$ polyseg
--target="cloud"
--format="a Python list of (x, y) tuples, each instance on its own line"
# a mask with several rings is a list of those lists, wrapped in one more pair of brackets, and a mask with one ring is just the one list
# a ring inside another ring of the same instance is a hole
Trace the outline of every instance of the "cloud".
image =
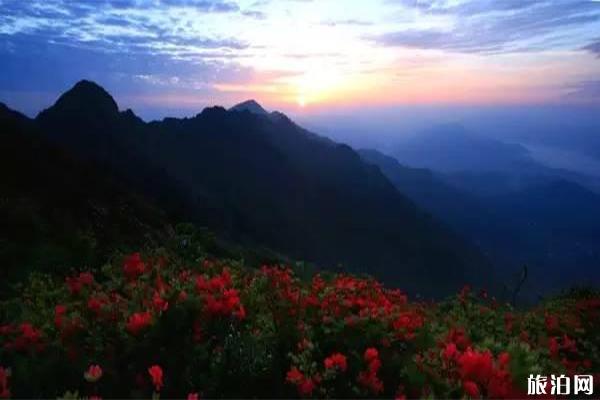
[(599, 58), (600, 58), (600, 39), (597, 39), (597, 40), (583, 47), (583, 49), (588, 51), (594, 54)]
[[(401, 46), (415, 48), (444, 50), (468, 53), (504, 53), (518, 51), (538, 51), (559, 44), (568, 45), (570, 41), (579, 40), (576, 35), (582, 36), (581, 27), (589, 27), (587, 35), (600, 23), (600, 3), (589, 1), (559, 1), (553, 2), (537, 0), (468, 1), (457, 4), (433, 0), (402, 0), (395, 3), (424, 14), (451, 17), (450, 27), (443, 29), (406, 29), (388, 32), (371, 38), (377, 42), (387, 46)], [(579, 32), (568, 35), (569, 28)]]
[(333, 26), (341, 25), (358, 26), (370, 26), (374, 25), (374, 23), (370, 21), (361, 20), (357, 19), (333, 19), (331, 20), (327, 20), (323, 22), (324, 25)]
[(239, 10), (239, 6), (235, 3), (230, 1), (208, 0), (160, 0), (160, 5), (167, 6), (186, 7), (190, 7), (208, 12), (236, 12)]
[(580, 82), (572, 86), (572, 91), (568, 93), (565, 97), (565, 99), (579, 103), (596, 103), (600, 104), (600, 80), (590, 80), (586, 81)]
[(496, 12), (522, 10), (546, 2), (539, 0), (509, 0), (493, 1), (481, 0), (461, 2), (457, 4), (445, 1), (433, 0), (390, 0), (389, 3), (394, 4), (399, 4), (407, 8), (413, 8), (423, 12), (435, 14), (450, 14), (455, 15), (470, 16), (482, 14), (488, 14)]
[[(10, 0), (7, 4), (7, 12), (0, 15), (0, 32), (5, 34), (4, 40), (9, 41), (11, 35), (26, 34), (52, 44), (67, 44), (74, 47), (84, 48), (93, 48), (99, 51), (143, 53), (179, 58), (202, 58), (205, 51), (210, 50), (215, 55), (214, 49), (222, 49), (224, 58), (228, 58), (228, 51), (246, 48), (246, 44), (234, 38), (209, 36), (200, 32), (201, 22), (195, 23), (206, 13), (238, 12), (237, 4), (226, 1), (208, 0), (171, 0), (137, 1), (133, 0), (63, 1), (53, 0), (22, 2)], [(177, 11), (181, 7), (190, 8), (184, 12), (185, 19)]]

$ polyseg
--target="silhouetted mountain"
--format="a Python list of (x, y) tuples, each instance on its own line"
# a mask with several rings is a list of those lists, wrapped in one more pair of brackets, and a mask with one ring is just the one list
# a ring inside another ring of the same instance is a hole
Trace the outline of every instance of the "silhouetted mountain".
[(297, 259), (304, 259), (330, 268), (340, 264), (352, 270), (371, 273), (414, 292), (419, 291), (428, 295), (441, 295), (468, 282), (479, 283), (490, 279), (489, 265), (479, 252), (400, 194), (378, 169), (367, 164), (350, 147), (338, 144), (302, 129), (284, 115), (231, 111), (218, 107), (207, 108), (193, 118), (173, 119), (144, 123), (130, 111), (120, 112), (108, 94), (93, 83), (82, 82), (63, 95), (55, 105), (44, 111), (37, 117), (36, 124), (49, 139), (81, 157), (93, 160), (123, 178), (125, 182), (163, 204), (173, 200), (181, 204), (181, 214), (238, 242), (253, 246), (266, 246)]
[[(360, 154), (365, 160), (378, 166), (396, 187), (419, 205), (446, 222), (461, 234), (478, 244), (496, 265), (499, 277), (510, 282), (511, 273), (520, 270), (521, 265), (528, 265), (531, 272), (530, 293), (542, 293), (551, 288), (558, 289), (577, 283), (590, 283), (594, 278), (593, 272), (600, 262), (600, 209), (600, 196), (575, 183), (549, 178), (534, 180), (524, 185), (522, 189), (495, 196), (477, 196), (447, 184), (442, 175), (429, 170), (406, 167), (393, 158), (373, 150), (361, 150)], [(498, 180), (488, 175), (490, 186)]]
[(259, 103), (252, 99), (238, 104), (230, 108), (230, 111), (246, 111), (250, 112), (254, 114), (267, 116), (269, 114)]
[(139, 248), (146, 243), (160, 243), (165, 237), (168, 230), (167, 218), (163, 212), (97, 167), (67, 154), (49, 143), (37, 130), (33, 121), (0, 105), (0, 141), (2, 152), (0, 159), (0, 218), (3, 222), (0, 227), (1, 288), (5, 289), (4, 285), (24, 276), (33, 269), (44, 271), (65, 271), (75, 265), (98, 264), (111, 250)]
[(520, 145), (503, 143), (497, 140), (472, 134), (459, 124), (448, 124), (434, 127), (411, 136), (403, 136), (396, 145), (393, 154), (400, 161), (408, 165), (429, 168), (439, 171), (451, 173), (456, 172), (475, 170), (482, 172), (511, 170), (520, 166), (532, 162), (526, 149)]
[(595, 191), (599, 190), (600, 182), (598, 178), (567, 170), (547, 167), (536, 161), (526, 147), (518, 144), (508, 143), (470, 132), (459, 124), (448, 124), (437, 126), (410, 136), (401, 136), (391, 154), (404, 164), (414, 167), (429, 168), (443, 173), (442, 178), (448, 183), (462, 190), (478, 195), (493, 196), (524, 189), (532, 185), (538, 185), (551, 182), (558, 178), (573, 181)]

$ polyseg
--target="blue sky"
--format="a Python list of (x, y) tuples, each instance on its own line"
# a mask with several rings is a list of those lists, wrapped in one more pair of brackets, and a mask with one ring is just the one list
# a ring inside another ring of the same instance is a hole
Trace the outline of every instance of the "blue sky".
[(130, 107), (147, 117), (193, 114), (208, 104), (230, 105), (252, 97), (272, 108), (308, 113), (343, 107), (417, 104), (545, 104), (567, 103), (600, 104), (600, 1), (585, 0), (257, 0), (0, 0), (0, 101), (32, 115), (52, 102), (57, 95), (82, 78), (96, 80), (114, 94), (121, 107)]

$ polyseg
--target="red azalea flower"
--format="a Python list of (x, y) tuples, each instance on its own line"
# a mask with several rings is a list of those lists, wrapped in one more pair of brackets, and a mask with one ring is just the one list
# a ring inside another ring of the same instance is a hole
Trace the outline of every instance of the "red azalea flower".
[(90, 272), (81, 272), (79, 276), (79, 281), (84, 285), (88, 286), (93, 284), (94, 282), (94, 277), (92, 273)]
[(140, 253), (133, 253), (125, 259), (123, 266), (123, 270), (126, 277), (130, 280), (134, 280), (145, 272), (146, 267), (141, 258)]
[(454, 360), (457, 356), (458, 352), (456, 344), (452, 343), (448, 343), (445, 348), (442, 355), (445, 360), (448, 361)]
[(187, 396), (187, 400), (200, 400), (199, 394), (196, 392), (192, 392), (194, 393), (189, 393)]
[(90, 311), (97, 315), (99, 315), (101, 311), (103, 304), (103, 302), (99, 299), (95, 297), (90, 297), (88, 300), (87, 306)]
[(463, 387), (465, 394), (472, 398), (478, 398), (480, 395), (479, 389), (476, 383), (475, 383), (471, 381), (464, 381), (463, 383)]
[(551, 333), (557, 330), (559, 325), (558, 317), (554, 315), (547, 314), (545, 317), (545, 321), (546, 329), (549, 333)]
[(463, 380), (472, 381), (483, 383), (488, 381), (492, 374), (493, 370), (493, 359), (492, 355), (489, 351), (481, 352), (475, 351), (469, 348), (459, 357), (458, 362), (460, 369), (460, 374)]
[(142, 330), (146, 328), (150, 325), (152, 321), (152, 317), (151, 313), (146, 311), (147, 312), (140, 312), (132, 314), (127, 321), (126, 328), (131, 334), (135, 335), (139, 334)]
[(152, 302), (154, 310), (157, 312), (166, 311), (168, 308), (168, 302), (162, 298), (158, 292), (155, 292), (153, 296)]
[(35, 328), (34, 328), (32, 324), (28, 323), (23, 323), (20, 325), (20, 329), (22, 337), (26, 342), (31, 343), (36, 343), (40, 340), (41, 336), (41, 332)]
[(85, 380), (91, 383), (97, 382), (102, 376), (103, 374), (102, 368), (98, 365), (90, 365), (87, 371), (84, 372), (84, 376)]
[(292, 367), (287, 373), (286, 377), (286, 381), (287, 381), (293, 384), (297, 384), (301, 383), (304, 378), (304, 375), (299, 370), (297, 367)]
[(307, 396), (311, 395), (315, 387), (315, 385), (312, 379), (308, 378), (301, 382), (301, 383), (298, 387), (299, 394), (302, 396)]
[(55, 310), (54, 321), (55, 325), (58, 329), (62, 328), (63, 322), (63, 317), (67, 310), (66, 306), (62, 305), (63, 304), (59, 304), (55, 306)]
[(188, 296), (188, 294), (184, 291), (182, 290), (179, 294), (177, 300), (179, 302), (185, 302), (187, 300)]
[(505, 369), (507, 368), (510, 362), (510, 354), (506, 352), (502, 352), (498, 357), (498, 363), (500, 368)]
[(162, 388), (163, 384), (163, 372), (161, 367), (157, 365), (152, 365), (148, 370), (148, 372), (151, 377), (153, 384), (154, 385), (157, 392)]
[(80, 293), (83, 286), (79, 279), (75, 277), (75, 278), (71, 277), (67, 277), (66, 276), (65, 281), (70, 293), (73, 295), (76, 295)]
[(324, 364), (326, 369), (332, 369), (337, 367), (339, 369), (343, 372), (347, 369), (347, 362), (346, 358), (343, 354), (339, 353), (334, 353), (328, 357), (324, 360)]
[(377, 394), (384, 390), (383, 382), (377, 377), (376, 373), (371, 371), (367, 372), (368, 371), (361, 371), (357, 379), (358, 383), (365, 387), (374, 393)]
[(373, 360), (378, 358), (378, 350), (375, 348), (371, 347), (367, 349), (366, 348), (364, 355), (364, 357), (365, 361), (369, 362)]
[(576, 353), (577, 349), (576, 342), (568, 337), (565, 333), (563, 336), (563, 348), (564, 350), (572, 353)]

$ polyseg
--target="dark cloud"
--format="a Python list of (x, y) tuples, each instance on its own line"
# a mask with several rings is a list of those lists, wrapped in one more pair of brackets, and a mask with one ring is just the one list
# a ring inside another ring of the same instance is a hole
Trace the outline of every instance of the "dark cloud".
[(588, 51), (594, 54), (599, 58), (600, 58), (600, 39), (597, 40), (583, 47), (583, 49)]

